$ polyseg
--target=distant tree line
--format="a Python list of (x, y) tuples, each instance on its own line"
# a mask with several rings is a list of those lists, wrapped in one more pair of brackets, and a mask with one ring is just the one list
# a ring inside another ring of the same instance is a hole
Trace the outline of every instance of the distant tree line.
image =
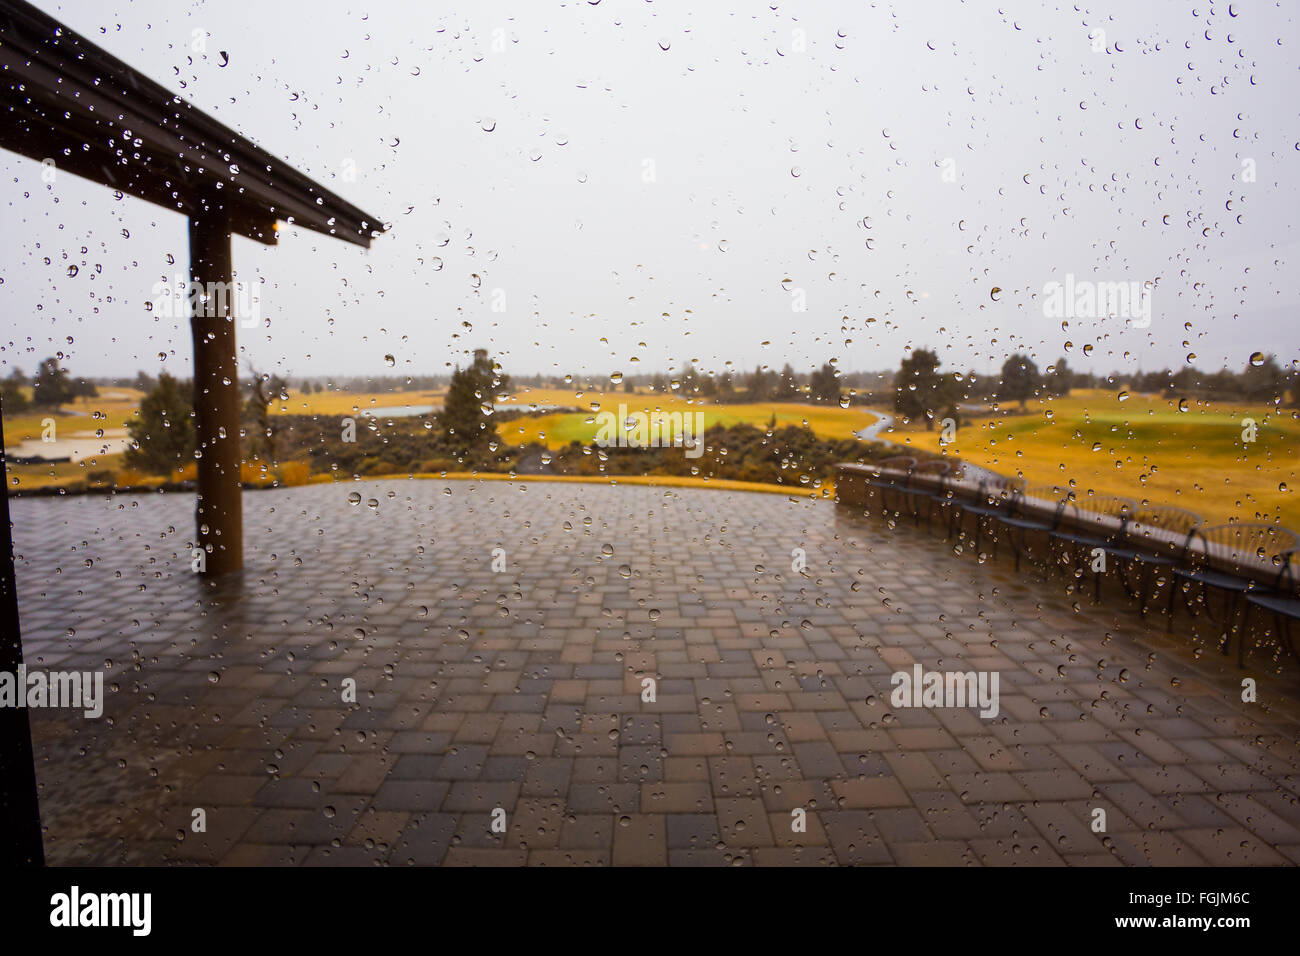
[[(898, 416), (933, 427), (945, 418), (961, 419), (962, 405), (1013, 404), (1025, 409), (1028, 400), (1068, 395), (1072, 389), (1104, 387), (1182, 397), (1297, 405), (1300, 387), (1295, 366), (1284, 368), (1273, 355), (1253, 354), (1241, 371), (1205, 372), (1191, 367), (1103, 377), (1074, 372), (1063, 357), (1042, 369), (1027, 353), (1009, 355), (996, 377), (943, 370), (936, 351), (922, 347), (906, 353), (895, 373), (842, 373), (831, 361), (802, 374), (787, 363), (779, 371), (761, 365), (748, 373), (704, 371), (692, 362), (676, 372), (611, 380), (628, 391), (645, 388), (653, 392), (721, 402), (800, 402), (818, 404), (891, 403)], [(405, 377), (404, 384), (445, 382), (447, 391), (441, 412), (426, 417), (399, 449), (365, 455), (355, 448), (340, 448), (323, 432), (308, 450), (314, 459), (333, 454), (334, 464), (363, 470), (424, 461), (445, 461), (445, 467), (481, 467), (490, 470), (515, 455), (498, 437), (496, 401), (516, 385), (545, 386), (541, 375), (511, 379), (485, 349), (476, 349), (468, 366), (454, 368), (450, 376)], [(145, 393), (138, 413), (127, 426), (133, 444), (126, 454), (127, 465), (155, 474), (170, 474), (194, 460), (196, 446), (191, 383), (162, 372), (155, 377), (141, 370), (134, 378), (108, 380), (141, 389)], [(271, 465), (303, 452), (301, 432), (316, 432), (307, 421), (336, 422), (333, 417), (274, 414), (278, 402), (283, 413), (294, 381), (288, 374), (264, 373), (251, 366), (245, 379), (241, 419), (246, 454)], [(0, 383), (0, 395), (6, 415), (30, 410), (57, 410), (62, 404), (98, 394), (94, 381), (73, 377), (56, 356), (43, 360), (32, 377), (15, 367)], [(357, 377), (352, 379), (296, 380), (304, 392), (347, 387), (376, 391), (380, 382), (398, 380)], [(752, 480), (768, 466), (751, 462), (749, 470), (738, 465), (749, 453), (719, 464), (712, 474)], [(748, 449), (755, 443), (747, 433), (734, 433), (737, 448)], [(572, 470), (591, 467), (564, 453)], [(562, 385), (575, 389), (573, 376), (562, 376)], [(362, 427), (357, 435), (372, 435), (376, 430)]]
[[(244, 457), (254, 458), (269, 468), (307, 453), (314, 459), (320, 458), (322, 448), (331, 448), (336, 463), (359, 467), (377, 456), (364, 454), (358, 450), (375, 431), (354, 418), (355, 444), (342, 441), (343, 416), (298, 416), (276, 413), (277, 404), (285, 412), (291, 380), (289, 375), (263, 371), (251, 365), (243, 379), (244, 399), (240, 410)], [(419, 423), (429, 419), (430, 429), (422, 428), (401, 444), (403, 465), (413, 456), (422, 459), (435, 450), (454, 463), (481, 463), (489, 461), (501, 443), (496, 429), (494, 402), (510, 385), (510, 380), (484, 349), (474, 351), (472, 364), (452, 371), (442, 412), (413, 420)], [(132, 442), (124, 459), (129, 466), (151, 474), (170, 475), (194, 459), (196, 440), (193, 422), (192, 388), (164, 372), (152, 381), (137, 414), (127, 425)], [(379, 459), (392, 466), (388, 453)], [(313, 436), (304, 448), (303, 435)]]
[[(892, 404), (909, 417), (922, 417), (927, 410), (949, 410), (957, 403), (1018, 402), (1064, 394), (1079, 388), (1111, 388), (1173, 396), (1295, 404), (1300, 393), (1300, 378), (1294, 365), (1285, 368), (1274, 355), (1257, 353), (1238, 372), (1226, 368), (1211, 372), (1193, 367), (1098, 375), (1072, 370), (1064, 357), (1042, 369), (1026, 354), (1010, 355), (997, 375), (983, 375), (974, 371), (940, 370), (937, 354), (928, 348), (908, 351), (895, 372), (843, 372), (832, 362), (800, 372), (787, 363), (779, 370), (761, 364), (749, 372), (733, 370), (728, 362), (721, 371), (707, 371), (692, 363), (677, 371), (603, 378), (579, 375), (515, 375), (486, 386), (498, 395), (514, 388), (548, 388), (590, 391), (617, 387), (628, 393), (646, 391), (720, 402), (797, 402), (817, 404)], [(0, 383), (0, 394), (9, 413), (35, 408), (51, 409), (81, 398), (96, 397), (99, 386), (131, 387), (147, 394), (157, 386), (159, 377), (140, 370), (133, 376), (90, 379), (71, 376), (56, 356), (43, 360), (33, 376), (16, 367)], [(456, 367), (449, 375), (277, 377), (273, 392), (296, 390), (309, 394), (328, 392), (430, 391), (448, 388), (467, 371)], [(477, 351), (469, 367), (480, 386), (489, 379)]]
[(89, 379), (72, 377), (67, 369), (63, 368), (58, 357), (49, 357), (41, 362), (34, 376), (30, 377), (16, 366), (5, 379), (0, 380), (0, 399), (7, 414), (15, 414), (33, 409), (50, 411), (58, 409), (61, 405), (83, 398), (92, 398), (98, 395), (97, 385)]
[(922, 348), (905, 355), (894, 378), (894, 409), (904, 420), (924, 422), (928, 430), (944, 418), (960, 419), (961, 406), (1013, 403), (1023, 410), (1028, 400), (1067, 396), (1075, 388), (1102, 388), (1159, 394), (1171, 398), (1208, 398), (1223, 401), (1235, 400), (1300, 407), (1300, 374), (1280, 367), (1275, 356), (1255, 353), (1239, 373), (1224, 369), (1210, 374), (1190, 367), (1176, 373), (1167, 369), (1156, 372), (1099, 376), (1072, 371), (1064, 357), (1043, 369), (1027, 354), (1017, 353), (1007, 358), (997, 376), (981, 376), (974, 372), (942, 372), (936, 352)]

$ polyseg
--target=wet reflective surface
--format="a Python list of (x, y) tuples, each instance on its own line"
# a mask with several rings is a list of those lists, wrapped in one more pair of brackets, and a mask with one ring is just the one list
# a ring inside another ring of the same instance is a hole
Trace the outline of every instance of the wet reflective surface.
[[(1193, 657), (1184, 614), (1168, 637), (1157, 614), (1148, 626), (1118, 597), (1092, 607), (1058, 581), (1013, 576), (1009, 560), (981, 563), (922, 530), (858, 517), (845, 507), (776, 495), (632, 486), (426, 480), (344, 483), (244, 494), (248, 568), (240, 580), (206, 585), (189, 568), (193, 498), (182, 494), (12, 501), (26, 662), (31, 669), (106, 669), (107, 701), (102, 719), (51, 709), (32, 711), (47, 856), (52, 863), (164, 862), (314, 864), (806, 864), (1300, 863), (1296, 684), (1233, 667), (1211, 651)], [(891, 707), (891, 673), (924, 670), (998, 672), (1001, 712)], [(1259, 704), (1241, 703), (1241, 676), (1259, 679)], [(1106, 810), (1106, 833), (1092, 832), (1094, 809)], [(793, 549), (805, 550), (807, 572), (792, 571)], [(207, 832), (192, 832), (195, 809), (204, 810)], [(807, 812), (804, 833), (790, 825), (796, 808)]]

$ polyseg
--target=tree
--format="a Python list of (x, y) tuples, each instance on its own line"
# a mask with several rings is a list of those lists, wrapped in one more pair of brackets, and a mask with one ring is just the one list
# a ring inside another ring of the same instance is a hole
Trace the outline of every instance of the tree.
[(813, 372), (810, 381), (810, 396), (813, 402), (838, 404), (840, 399), (840, 391), (838, 375), (834, 367), (828, 363), (824, 363), (821, 368)]
[(1200, 372), (1193, 367), (1185, 367), (1173, 375), (1164, 391), (1165, 397), (1172, 397), (1196, 394), (1201, 387)]
[(250, 443), (250, 452), (258, 455), (268, 463), (277, 462), (276, 445), (276, 429), (270, 411), (275, 401), (287, 399), (288, 383), (286, 378), (277, 374), (260, 372), (250, 364), (249, 369), (248, 396), (245, 406), (248, 415), (256, 425), (257, 439)]
[(948, 411), (953, 402), (955, 392), (947, 378), (938, 371), (940, 362), (936, 353), (928, 349), (916, 349), (909, 356), (905, 356), (895, 377), (895, 411), (908, 420), (924, 420), (927, 430), (933, 430), (936, 417), (939, 413)]
[[(1146, 372), (1139, 372), (1122, 380), (1122, 386), (1136, 392), (1145, 394), (1150, 393), (1160, 394), (1169, 387), (1176, 374), (1169, 368), (1164, 369)], [(1049, 381), (1045, 378), (1044, 385), (1050, 385)]]
[(720, 403), (725, 403), (734, 400), (735, 392), (734, 377), (730, 371), (724, 371), (719, 377), (717, 381), (717, 398)]
[(501, 374), (486, 349), (475, 349), (472, 364), (462, 370), (458, 365), (453, 372), (439, 420), (448, 443), (462, 452), (478, 451), (489, 443), (498, 441), (496, 425), (485, 408), (490, 409), (497, 392), (508, 388), (508, 378)]
[(779, 401), (792, 401), (797, 397), (798, 389), (795, 370), (787, 363), (783, 367), (774, 390), (773, 397)]
[(72, 381), (70, 387), (73, 397), (80, 398), (92, 398), (97, 397), (99, 393), (96, 385), (88, 379), (82, 378), (78, 378)]
[(1002, 366), (1000, 383), (997, 397), (1002, 400), (1017, 400), (1023, 410), (1027, 400), (1035, 394), (1041, 383), (1041, 377), (1037, 366), (1028, 356), (1017, 353), (1010, 356)]
[(24, 388), (23, 374), (20, 369), (14, 368), (10, 375), (0, 383), (0, 406), (3, 410), (4, 414), (11, 415), (25, 411), (30, 407), (31, 403)]
[(167, 475), (193, 460), (196, 446), (191, 403), (176, 380), (165, 372), (160, 375), (151, 391), (143, 398), (137, 417), (126, 425), (133, 442), (124, 455), (125, 464), (152, 474)]
[(1273, 404), (1281, 401), (1285, 394), (1287, 386), (1287, 375), (1279, 365), (1275, 356), (1270, 354), (1257, 363), (1253, 360), (1248, 363), (1241, 377), (1244, 396), (1249, 400)]
[(746, 397), (747, 402), (755, 403), (767, 401), (771, 397), (773, 389), (772, 384), (773, 375), (759, 366), (747, 377), (745, 385)]
[(1060, 357), (1049, 370), (1047, 382), (1047, 388), (1050, 394), (1060, 397), (1069, 396), (1073, 380), (1073, 374), (1069, 367), (1066, 358)]
[(57, 358), (49, 357), (41, 362), (34, 382), (33, 405), (44, 408), (56, 408), (74, 397), (68, 371), (60, 366)]

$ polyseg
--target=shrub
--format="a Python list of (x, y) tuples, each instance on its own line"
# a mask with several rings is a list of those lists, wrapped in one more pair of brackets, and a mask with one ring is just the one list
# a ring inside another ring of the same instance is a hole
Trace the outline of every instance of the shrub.
[(119, 488), (137, 486), (146, 483), (146, 477), (144, 473), (137, 469), (132, 467), (124, 467), (117, 472), (116, 477), (116, 483)]
[(270, 470), (259, 462), (255, 460), (241, 463), (240, 470), (240, 479), (242, 483), (247, 485), (264, 486), (271, 484), (274, 480)]
[(289, 487), (305, 485), (310, 475), (311, 468), (310, 463), (303, 461), (289, 461), (281, 464), (278, 469), (279, 482), (283, 485)]

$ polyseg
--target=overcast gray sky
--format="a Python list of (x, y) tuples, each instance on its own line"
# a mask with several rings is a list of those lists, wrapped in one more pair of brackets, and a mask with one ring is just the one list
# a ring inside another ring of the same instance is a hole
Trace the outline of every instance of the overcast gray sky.
[[(1297, 360), (1300, 36), (1292, 4), (1180, 2), (990, 3), (464, 2), (38, 2), (38, 6), (392, 226), (368, 251), (289, 227), (274, 248), (236, 239), (235, 261), (242, 278), (262, 277), (265, 326), (239, 334), (256, 364), (296, 375), (442, 373), (475, 345), (493, 349), (509, 372), (649, 372), (697, 359), (707, 368), (820, 364), (835, 357), (843, 370), (894, 368), (907, 346), (936, 347), (947, 366), (992, 370), (1016, 349), (1096, 372), (1161, 366), (1243, 364), (1256, 349)], [(7, 240), (0, 263), (1, 374), (62, 349), (74, 374), (109, 375), (190, 367), (189, 326), (146, 312), (153, 284), (188, 262), (183, 217), (64, 174), (45, 185), (38, 162), (0, 152), (0, 225)], [(1151, 326), (1133, 329), (1121, 318), (1062, 322), (1043, 318), (1042, 287), (1067, 273), (1105, 281), (1156, 280)]]

